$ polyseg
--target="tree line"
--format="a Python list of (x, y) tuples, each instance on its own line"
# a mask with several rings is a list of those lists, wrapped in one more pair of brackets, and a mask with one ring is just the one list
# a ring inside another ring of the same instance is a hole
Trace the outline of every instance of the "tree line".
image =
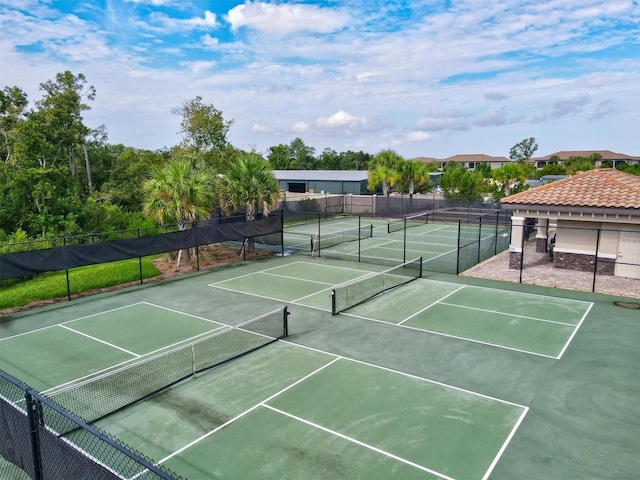
[[(265, 214), (276, 205), (279, 193), (278, 184), (271, 171), (275, 169), (326, 170), (369, 170), (369, 190), (380, 190), (386, 195), (393, 191), (410, 194), (428, 192), (435, 189), (428, 174), (439, 170), (437, 164), (406, 160), (390, 149), (373, 155), (360, 151), (337, 152), (329, 147), (318, 154), (301, 139), (270, 147), (264, 155), (254, 151), (247, 152), (233, 146), (227, 137), (234, 120), (226, 120), (221, 111), (199, 97), (184, 102), (175, 112), (180, 118), (179, 143), (154, 151), (109, 143), (105, 125), (89, 128), (82, 117), (98, 93), (84, 76), (66, 71), (40, 84), (41, 97), (32, 104), (26, 93), (17, 86), (5, 87), (0, 93), (0, 243), (15, 243), (100, 232), (142, 228), (160, 223), (174, 223), (183, 228), (217, 208), (228, 214), (242, 208), (250, 219), (260, 212)], [(593, 167), (598, 158), (574, 158), (561, 164), (553, 163), (538, 171), (528, 162), (538, 146), (533, 138), (518, 143), (510, 151), (511, 164), (492, 171), (488, 164), (477, 164), (472, 172), (455, 163), (445, 164), (439, 186), (449, 198), (480, 198), (489, 195), (497, 199), (527, 188), (526, 179), (546, 174), (564, 174)]]

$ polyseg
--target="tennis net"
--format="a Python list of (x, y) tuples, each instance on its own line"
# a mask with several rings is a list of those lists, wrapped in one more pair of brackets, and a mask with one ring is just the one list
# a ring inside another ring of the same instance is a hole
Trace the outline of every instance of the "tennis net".
[(405, 284), (422, 277), (422, 257), (420, 257), (396, 266), (382, 272), (374, 272), (362, 278), (351, 281), (338, 286), (332, 290), (332, 314), (334, 315), (360, 304), (369, 299), (381, 293)]
[(405, 216), (401, 219), (391, 220), (388, 223), (388, 233), (390, 233), (403, 230), (407, 228), (420, 226), (429, 223), (429, 212), (422, 212), (420, 213)]
[[(264, 346), (286, 336), (287, 332), (287, 306), (183, 345), (132, 364), (124, 365), (88, 378), (80, 382), (67, 386), (47, 395), (61, 406), (88, 423), (98, 420), (127, 406), (156, 394), (183, 380)], [(66, 431), (58, 432), (61, 436), (74, 429), (70, 428)]]
[(365, 225), (359, 227), (335, 232), (323, 233), (314, 237), (312, 247), (312, 254), (316, 255), (323, 249), (329, 248), (343, 243), (357, 241), (361, 239), (369, 238), (373, 236), (373, 225)]

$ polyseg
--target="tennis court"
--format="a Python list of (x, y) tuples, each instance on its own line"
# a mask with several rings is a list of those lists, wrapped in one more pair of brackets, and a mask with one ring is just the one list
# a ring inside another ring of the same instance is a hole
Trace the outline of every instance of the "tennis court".
[[(626, 399), (638, 389), (624, 382), (630, 371), (613, 372), (606, 366), (613, 360), (632, 369), (633, 358), (621, 355), (635, 348), (632, 312), (616, 317), (617, 329), (611, 328), (612, 304), (604, 296), (539, 288), (507, 288), (501, 284), (430, 273), (420, 276), (421, 270), (298, 256), (274, 257), (24, 314), (0, 328), (0, 359), (5, 370), (64, 404), (71, 404), (74, 387), (134, 371), (89, 393), (100, 398), (74, 404), (95, 426), (186, 478), (345, 479), (432, 479), (591, 478), (631, 478), (637, 464), (633, 424), (623, 426)], [(258, 318), (281, 319), (284, 305), (289, 311), (288, 336), (279, 340), (264, 327), (250, 327)], [(195, 346), (211, 340), (205, 358), (224, 352), (213, 368), (198, 370)], [(179, 373), (178, 363), (154, 360), (187, 351), (187, 374)], [(597, 392), (601, 389), (613, 403), (604, 419), (593, 418), (604, 407)], [(155, 395), (156, 382), (173, 383), (175, 377), (181, 381)], [(376, 291), (381, 280), (391, 279), (391, 287)], [(615, 418), (617, 433), (602, 427)], [(127, 405), (111, 412), (123, 396)], [(121, 478), (141, 478), (142, 471)], [(609, 446), (604, 452), (593, 449), (604, 444)], [(156, 367), (136, 370), (147, 362)], [(73, 442), (75, 431), (63, 435)], [(145, 398), (128, 406), (135, 397)]]

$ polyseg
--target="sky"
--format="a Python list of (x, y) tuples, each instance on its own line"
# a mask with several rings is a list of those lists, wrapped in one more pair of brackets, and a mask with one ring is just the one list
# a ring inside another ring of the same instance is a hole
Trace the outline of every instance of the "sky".
[(271, 146), (289, 143), (298, 136), (319, 155), (325, 148), (375, 153), (389, 148), (406, 158), (421, 156), (438, 158), (473, 153), (507, 157), (512, 146), (533, 136), (539, 146), (536, 157), (564, 150), (608, 150), (640, 157), (640, 0), (310, 0), (306, 1), (174, 0), (0, 0), (0, 88), (18, 86), (28, 94), (31, 107), (42, 95), (38, 85), (67, 70), (84, 75), (97, 94), (84, 116), (87, 127), (106, 126), (109, 143), (154, 150), (178, 144), (181, 118), (176, 112), (184, 103), (197, 97), (221, 110), (225, 120), (233, 120), (228, 139), (237, 147), (266, 154)]

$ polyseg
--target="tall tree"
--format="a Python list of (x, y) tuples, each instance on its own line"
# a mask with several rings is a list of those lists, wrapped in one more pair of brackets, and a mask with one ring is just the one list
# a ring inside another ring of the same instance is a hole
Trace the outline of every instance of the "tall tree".
[[(280, 191), (278, 182), (271, 171), (269, 163), (259, 155), (254, 153), (247, 153), (242, 155), (229, 165), (224, 175), (218, 178), (217, 187), (220, 206), (226, 215), (230, 215), (239, 209), (244, 209), (247, 222), (255, 219), (257, 212), (261, 212), (262, 216), (268, 216), (272, 209), (276, 206), (279, 199)], [(248, 248), (250, 252), (254, 250), (253, 239), (249, 239)]]
[(445, 198), (460, 200), (477, 200), (481, 199), (483, 195), (489, 191), (488, 182), (481, 173), (468, 171), (461, 165), (454, 162), (448, 162), (443, 170), (443, 174), (440, 178), (440, 186), (443, 190)]
[[(213, 186), (214, 180), (208, 168), (194, 168), (192, 159), (187, 157), (174, 160), (165, 165), (153, 168), (151, 172), (151, 177), (144, 183), (143, 188), (146, 198), (143, 208), (143, 214), (161, 224), (174, 223), (178, 225), (179, 230), (184, 230), (193, 222), (199, 219), (206, 218), (213, 208), (216, 195)], [(177, 268), (180, 264), (182, 251), (179, 251), (177, 259)]]
[(181, 145), (185, 150), (194, 152), (196, 156), (204, 159), (206, 163), (216, 170), (223, 170), (230, 151), (230, 145), (227, 137), (230, 127), (234, 124), (233, 120), (228, 121), (224, 119), (222, 111), (218, 110), (213, 104), (204, 103), (202, 97), (196, 96), (193, 100), (184, 101), (182, 106), (175, 112), (183, 118), (180, 125), (180, 133), (182, 137)]
[(530, 161), (533, 155), (538, 148), (538, 146), (534, 137), (530, 137), (529, 139), (525, 139), (513, 146), (510, 150), (509, 154), (509, 158), (513, 161), (519, 163), (526, 163)]
[(8, 163), (11, 158), (16, 131), (19, 122), (24, 121), (26, 108), (28, 104), (27, 94), (17, 87), (10, 87), (6, 86), (0, 93), (0, 159)]

